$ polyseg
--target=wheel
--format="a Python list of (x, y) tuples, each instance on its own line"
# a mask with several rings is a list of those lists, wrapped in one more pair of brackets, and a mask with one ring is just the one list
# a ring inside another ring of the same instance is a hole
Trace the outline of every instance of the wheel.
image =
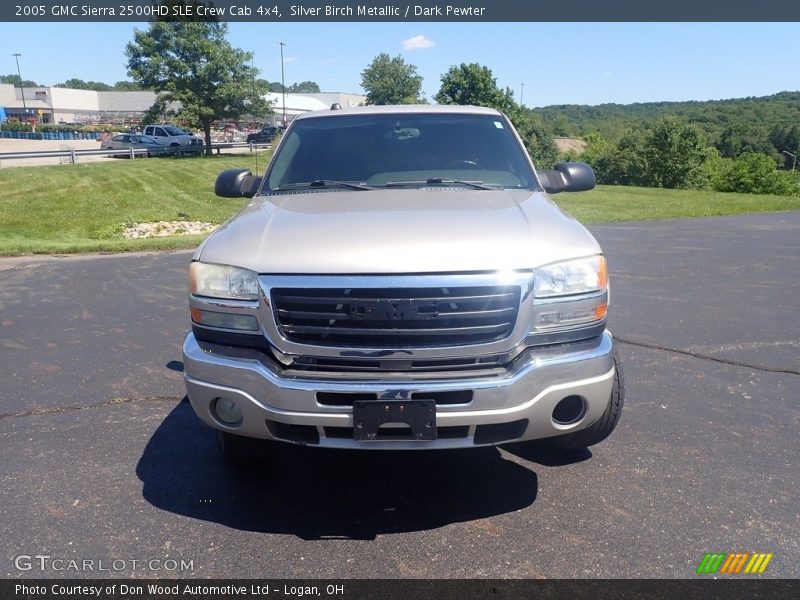
[(615, 429), (622, 413), (625, 391), (623, 369), (618, 355), (615, 350), (614, 356), (615, 376), (611, 394), (608, 405), (600, 419), (589, 427), (576, 432), (539, 440), (533, 443), (540, 448), (560, 452), (573, 452), (596, 444), (606, 439)]
[(218, 431), (217, 436), (218, 447), (221, 454), (228, 463), (235, 466), (240, 466), (254, 463), (264, 459), (266, 457), (269, 441), (236, 435), (228, 432)]

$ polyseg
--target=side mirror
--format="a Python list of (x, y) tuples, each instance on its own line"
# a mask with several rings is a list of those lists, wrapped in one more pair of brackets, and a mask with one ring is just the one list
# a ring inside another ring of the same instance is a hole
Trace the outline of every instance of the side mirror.
[(546, 192), (553, 194), (565, 191), (574, 192), (590, 190), (595, 187), (596, 180), (595, 175), (591, 167), (585, 163), (579, 162), (556, 163), (554, 170), (538, 171), (540, 180)]
[(250, 170), (244, 169), (229, 169), (220, 173), (217, 178), (215, 184), (215, 195), (227, 198), (237, 198), (246, 197), (251, 198), (255, 195), (262, 178), (253, 176)]

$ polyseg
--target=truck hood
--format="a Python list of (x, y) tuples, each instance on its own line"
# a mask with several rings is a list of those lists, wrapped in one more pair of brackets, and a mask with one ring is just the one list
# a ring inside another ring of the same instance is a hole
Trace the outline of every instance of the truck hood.
[(429, 188), (419, 190), (397, 189), (366, 191), (323, 191), (279, 194), (254, 198), (240, 213), (220, 227), (197, 251), (194, 258), (205, 262), (241, 266), (263, 274), (380, 274), (484, 271), (511, 269), (531, 269), (551, 262), (600, 253), (598, 244), (587, 230), (573, 218), (561, 212), (543, 193), (526, 191)]

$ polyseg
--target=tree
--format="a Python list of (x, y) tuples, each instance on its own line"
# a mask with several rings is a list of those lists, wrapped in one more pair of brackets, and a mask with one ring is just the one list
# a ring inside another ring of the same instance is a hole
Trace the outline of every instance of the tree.
[(626, 132), (612, 150), (597, 157), (596, 164), (591, 165), (594, 169), (599, 183), (625, 185), (646, 185), (646, 166), (644, 158), (644, 148), (645, 142), (642, 130), (634, 129)]
[(695, 186), (699, 181), (702, 171), (702, 166), (707, 156), (705, 139), (699, 128), (675, 117), (664, 117), (656, 122), (646, 135), (644, 141), (645, 176), (646, 184), (653, 187), (676, 188), (687, 188)]
[(134, 82), (125, 80), (127, 81), (119, 81), (115, 83), (113, 87), (115, 91), (141, 91), (142, 87), (138, 84)]
[(202, 129), (205, 135), (206, 153), (211, 156), (211, 124), (218, 119), (238, 119), (243, 115), (264, 116), (270, 109), (262, 96), (267, 90), (256, 82), (257, 70), (251, 66), (252, 53), (232, 47), (226, 39), (227, 25), (219, 22), (153, 22), (146, 31), (134, 30), (134, 40), (126, 46), (128, 74), (142, 87), (157, 91), (157, 107), (166, 109), (172, 103), (179, 103), (178, 116), (183, 122)]
[(436, 103), (445, 104), (470, 105), (491, 107), (504, 112), (509, 112), (516, 107), (511, 91), (507, 89), (503, 91), (499, 89), (496, 83), (496, 79), (489, 68), (475, 63), (468, 64), (463, 63), (458, 66), (452, 66), (446, 73), (441, 76), (441, 86), (439, 91), (435, 96)]
[(439, 104), (473, 105), (494, 108), (505, 113), (509, 118), (522, 139), (533, 162), (539, 168), (552, 168), (558, 158), (558, 149), (554, 142), (551, 131), (539, 120), (533, 118), (513, 100), (513, 94), (510, 89), (501, 90), (497, 85), (496, 80), (489, 68), (475, 63), (463, 64), (451, 67), (441, 78), (441, 88), (434, 98)]
[(559, 152), (550, 132), (541, 122), (528, 116), (521, 111), (515, 111), (509, 117), (520, 136), (535, 166), (540, 169), (551, 169), (558, 162)]
[(29, 80), (22, 80), (20, 85), (20, 78), (18, 74), (9, 74), (7, 75), (0, 75), (0, 83), (7, 84), (11, 84), (18, 88), (22, 84), (23, 87), (38, 87), (38, 85), (35, 81)]
[(105, 83), (93, 81), (85, 81), (81, 79), (73, 78), (65, 81), (65, 82), (57, 84), (53, 87), (100, 91), (108, 91), (113, 89), (113, 86)]
[(304, 82), (295, 83), (290, 86), (287, 90), (287, 92), (294, 93), (320, 93), (320, 89), (318, 84), (313, 81), (302, 81)]
[(259, 85), (264, 85), (269, 92), (276, 93), (288, 92), (288, 88), (284, 88), (284, 86), (279, 81), (272, 82), (262, 79), (258, 79), (257, 81)]
[(367, 93), (367, 104), (374, 105), (397, 104), (411, 104), (420, 102), (420, 94), (422, 82), (422, 77), (418, 75), (415, 65), (407, 64), (401, 56), (392, 58), (386, 52), (377, 56), (361, 74), (361, 85)]
[(800, 182), (796, 173), (777, 170), (775, 161), (768, 155), (757, 153), (744, 153), (734, 160), (726, 159), (720, 159), (720, 163), (715, 177), (712, 181), (713, 188), (718, 191), (763, 194), (790, 195), (800, 195)]

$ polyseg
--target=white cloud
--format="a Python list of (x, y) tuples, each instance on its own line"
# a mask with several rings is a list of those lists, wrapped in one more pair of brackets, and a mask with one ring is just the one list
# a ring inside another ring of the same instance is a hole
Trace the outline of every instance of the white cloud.
[(285, 57), (283, 62), (286, 64), (296, 63), (298, 60), (297, 58), (289, 56)]
[(333, 59), (327, 59), (320, 62), (320, 66), (326, 67), (327, 66), (333, 65), (335, 62), (335, 60)]
[(408, 50), (423, 49), (435, 47), (435, 43), (424, 35), (418, 35), (402, 41), (402, 45), (403, 49)]

